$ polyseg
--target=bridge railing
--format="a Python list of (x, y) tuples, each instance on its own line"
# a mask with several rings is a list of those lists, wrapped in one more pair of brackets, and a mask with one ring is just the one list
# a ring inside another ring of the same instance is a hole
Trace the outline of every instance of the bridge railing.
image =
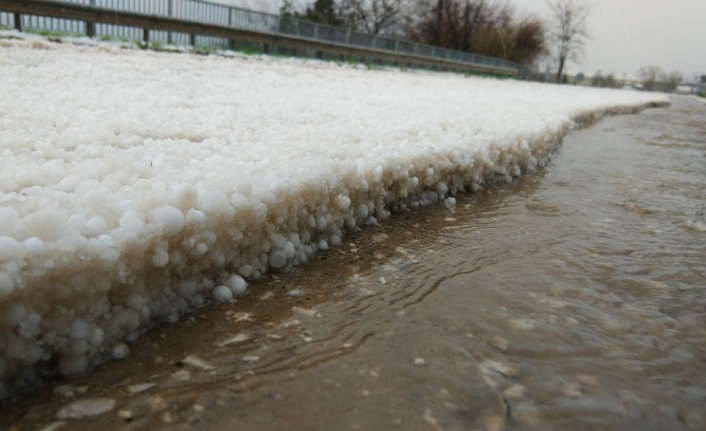
[[(507, 60), (420, 44), (394, 38), (364, 34), (350, 29), (320, 24), (289, 16), (282, 16), (264, 13), (197, 0), (54, 0), (60, 3), (71, 3), (109, 11), (122, 11), (160, 17), (167, 17), (193, 22), (270, 34), (291, 36), (301, 39), (334, 43), (338, 45), (362, 48), (444, 60), (478, 66), (482, 69), (492, 69), (500, 73), (515, 75), (521, 73), (522, 67)], [(224, 38), (158, 30), (149, 30), (117, 24), (97, 23), (62, 18), (22, 14), (19, 20), (11, 13), (2, 11), (2, 4), (11, 2), (0, 0), (0, 26), (11, 28), (19, 26), (24, 29), (73, 34), (87, 34), (93, 37), (120, 38), (132, 40), (148, 39), (165, 43), (200, 45), (215, 48), (233, 47), (233, 40)]]

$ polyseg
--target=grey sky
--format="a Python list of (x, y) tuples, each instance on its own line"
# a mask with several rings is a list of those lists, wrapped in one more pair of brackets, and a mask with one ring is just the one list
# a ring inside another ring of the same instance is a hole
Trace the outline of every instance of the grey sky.
[[(589, 18), (589, 30), (592, 36), (588, 43), (584, 59), (580, 65), (571, 64), (569, 68), (571, 72), (584, 71), (588, 76), (600, 70), (606, 73), (615, 73), (617, 78), (626, 72), (628, 77), (636, 75), (638, 69), (643, 65), (656, 64), (668, 71), (679, 70), (689, 79), (696, 73), (706, 74), (706, 0), (592, 0), (594, 7)], [(548, 17), (550, 12), (544, 0), (508, 0), (520, 10), (533, 12), (544, 18)]]

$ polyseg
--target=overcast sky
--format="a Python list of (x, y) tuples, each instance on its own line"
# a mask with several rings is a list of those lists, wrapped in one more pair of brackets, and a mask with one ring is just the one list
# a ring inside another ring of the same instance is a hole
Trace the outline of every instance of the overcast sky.
[[(636, 75), (638, 69), (643, 65), (656, 64), (668, 71), (678, 70), (690, 79), (694, 73), (706, 73), (706, 0), (591, 0), (594, 7), (589, 17), (589, 31), (592, 37), (587, 46), (584, 59), (580, 65), (570, 65), (570, 71), (574, 73), (581, 71), (590, 76), (599, 70), (605, 73), (615, 73), (617, 77)], [(550, 12), (545, 0), (508, 0), (520, 10), (531, 11), (544, 18), (549, 17)]]

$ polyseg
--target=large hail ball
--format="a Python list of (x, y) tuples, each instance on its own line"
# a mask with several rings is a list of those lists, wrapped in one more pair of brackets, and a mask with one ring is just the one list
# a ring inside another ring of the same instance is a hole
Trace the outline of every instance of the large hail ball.
[(226, 302), (230, 301), (234, 299), (233, 293), (229, 287), (223, 285), (219, 285), (214, 288), (212, 292), (212, 296), (215, 301), (220, 302)]
[(14, 290), (14, 282), (11, 276), (5, 273), (0, 272), (0, 298), (10, 295)]
[(248, 277), (252, 276), (254, 269), (251, 265), (244, 265), (239, 268), (238, 271), (239, 274), (244, 277)]
[(287, 261), (287, 256), (285, 252), (278, 250), (272, 252), (269, 257), (269, 261), (270, 265), (274, 268), (281, 268), (285, 266)]
[(240, 276), (236, 274), (233, 274), (228, 277), (227, 281), (227, 285), (230, 289), (234, 296), (238, 297), (244, 295), (247, 289), (247, 284), (245, 280)]
[(152, 211), (152, 220), (162, 225), (169, 235), (174, 235), (179, 233), (184, 226), (184, 213), (173, 207), (168, 205), (164, 205)]
[(76, 319), (78, 320), (73, 321), (70, 327), (70, 331), (69, 336), (74, 339), (84, 339), (88, 337), (91, 331), (91, 324), (85, 320), (81, 319)]
[(112, 357), (115, 359), (122, 359), (128, 356), (129, 352), (129, 348), (126, 344), (122, 343), (117, 343), (119, 344), (114, 345), (111, 351)]
[(289, 259), (295, 258), (294, 257), (296, 250), (296, 249), (293, 243), (289, 241), (286, 241), (284, 245), (283, 250), (287, 256), (288, 260)]
[(0, 323), (8, 327), (11, 327), (20, 323), (24, 319), (27, 312), (26, 307), (22, 304), (11, 304), (0, 317)]
[(319, 249), (324, 251), (329, 249), (329, 247), (327, 241), (323, 239), (322, 239), (318, 241), (317, 245)]
[(19, 218), (17, 212), (12, 208), (6, 207), (8, 208), (0, 208), (0, 235), (13, 233)]

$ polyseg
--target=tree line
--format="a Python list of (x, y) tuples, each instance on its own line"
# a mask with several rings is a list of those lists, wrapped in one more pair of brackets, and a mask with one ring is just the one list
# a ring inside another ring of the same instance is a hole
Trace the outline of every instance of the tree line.
[(638, 76), (642, 82), (644, 89), (648, 91), (661, 91), (670, 92), (674, 91), (684, 78), (684, 76), (680, 71), (675, 71), (668, 73), (663, 69), (656, 65), (642, 66), (638, 72)]
[(280, 13), (285, 16), (294, 16), (329, 25), (349, 27), (357, 31), (369, 34), (401, 37), (412, 41), (450, 49), (507, 59), (522, 64), (529, 64), (549, 52), (547, 26), (544, 21), (533, 15), (522, 16), (508, 3), (485, 0), (316, 0), (302, 8), (296, 8), (290, 0), (285, 1)]

